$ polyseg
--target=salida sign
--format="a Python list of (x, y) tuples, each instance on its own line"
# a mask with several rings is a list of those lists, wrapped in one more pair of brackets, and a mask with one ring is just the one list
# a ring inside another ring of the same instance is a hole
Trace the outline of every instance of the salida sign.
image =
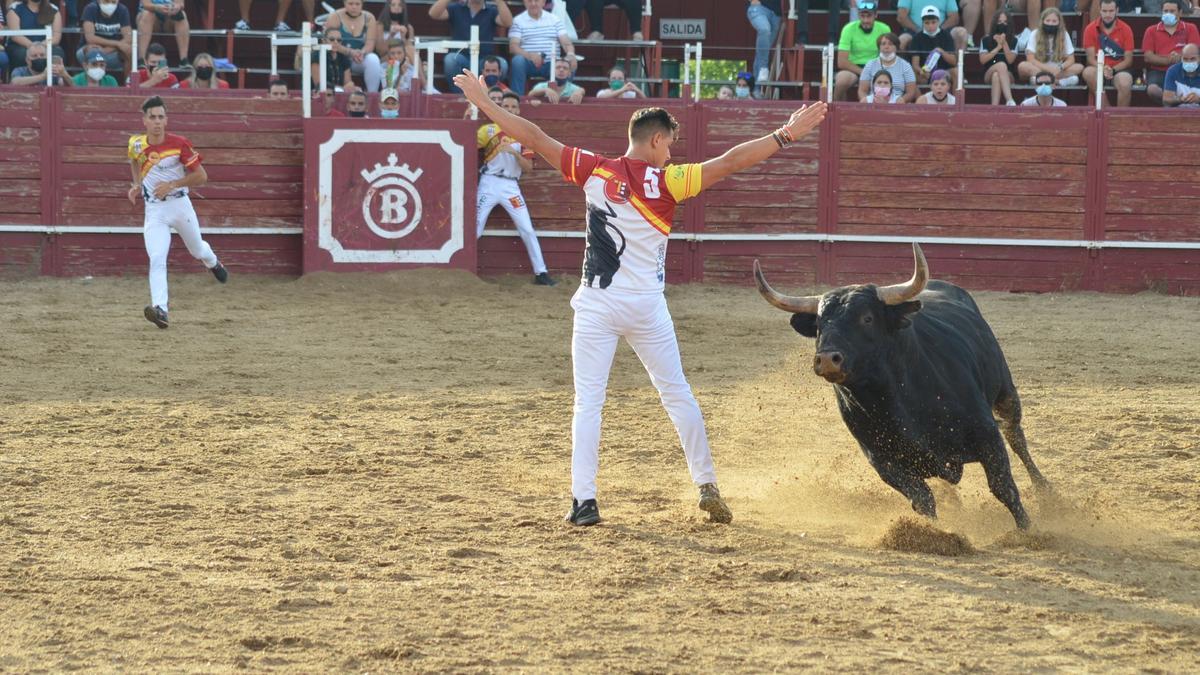
[(660, 22), (660, 38), (666, 40), (703, 40), (706, 36), (706, 19), (700, 18), (662, 18)]

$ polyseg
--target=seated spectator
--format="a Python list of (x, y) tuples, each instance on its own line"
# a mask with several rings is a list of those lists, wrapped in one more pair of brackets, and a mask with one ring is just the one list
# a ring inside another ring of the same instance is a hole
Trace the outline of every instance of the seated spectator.
[[(483, 0), (437, 0), (429, 10), (429, 16), (434, 20), (449, 21), (451, 25), (451, 39), (456, 41), (469, 40), (471, 26), (479, 26), (480, 58), (495, 56), (496, 26), (509, 27), (513, 25), (514, 18), (505, 1), (487, 3)], [(453, 85), (452, 77), (470, 67), (470, 52), (465, 50), (447, 52), (444, 62), (444, 71), (451, 93), (462, 93)], [(495, 57), (499, 60), (501, 80), (507, 76), (508, 64), (503, 58)]]
[(503, 82), (503, 60), (499, 57), (493, 55), (487, 57), (483, 60), (481, 74), (483, 76), (485, 83), (488, 87), (497, 87), (504, 91), (508, 91), (509, 87)]
[[(907, 51), (912, 39), (925, 30), (922, 18), (917, 18), (916, 12), (920, 10), (920, 17), (925, 16), (930, 8), (936, 10), (943, 19), (940, 24), (939, 29), (948, 33), (952, 38), (955, 50), (965, 49), (971, 34), (959, 22), (958, 4), (953, 0), (898, 0), (896, 21), (903, 30), (899, 35), (900, 51)], [(979, 0), (973, 0), (977, 11)]]
[(68, 76), (63, 65), (62, 57), (55, 55), (49, 63), (46, 57), (47, 51), (45, 42), (37, 42), (29, 45), (24, 51), (26, 58), (26, 65), (13, 70), (10, 85), (35, 86), (46, 85), (46, 68), (50, 67), (53, 73), (52, 86), (69, 86), (74, 83)]
[(863, 101), (871, 93), (871, 85), (877, 72), (884, 70), (889, 72), (896, 93), (905, 103), (915, 101), (919, 94), (916, 83), (916, 78), (912, 65), (900, 58), (897, 52), (900, 39), (893, 33), (884, 33), (877, 40), (878, 57), (866, 63), (863, 68), (858, 87), (858, 100)]
[(382, 63), (375, 51), (375, 17), (363, 10), (363, 0), (344, 0), (344, 6), (328, 16), (325, 26), (326, 31), (337, 29), (341, 35), (341, 45), (336, 47), (337, 53), (346, 55), (349, 59), (349, 72), (353, 75), (362, 75), (366, 89), (372, 93), (380, 90), (382, 79)]
[(922, 32), (913, 37), (910, 44), (911, 61), (918, 83), (928, 83), (932, 71), (941, 68), (954, 68), (957, 64), (957, 52), (955, 48), (954, 41), (946, 31), (941, 29), (941, 14), (934, 6), (927, 6), (922, 11)]
[[(1144, 34), (1141, 47), (1146, 65), (1146, 74), (1147, 94), (1156, 105), (1163, 102), (1163, 85), (1167, 68), (1182, 61), (1182, 49), (1189, 44), (1200, 45), (1200, 32), (1194, 24), (1181, 21), (1181, 5), (1179, 0), (1162, 0), (1162, 21), (1147, 28)], [(11, 62), (17, 63), (14, 57)]]
[(1055, 78), (1055, 74), (1048, 71), (1043, 71), (1035, 75), (1034, 80), (1036, 95), (1023, 100), (1020, 105), (1025, 106), (1054, 107), (1067, 107), (1066, 102), (1053, 96)]
[[(983, 11), (985, 16), (995, 17), (998, 11), (1005, 10), (1014, 14), (1023, 13), (1027, 19), (1027, 27), (1019, 34), (1015, 33), (1015, 22), (1010, 20), (1010, 33), (1016, 35), (1018, 41), (1016, 49), (1018, 54), (1023, 53), (1037, 21), (1034, 17), (1040, 17), (1043, 10), (1043, 0), (983, 0)], [(986, 26), (985, 31), (989, 33), (993, 30), (992, 26)]]
[(276, 78), (271, 80), (268, 86), (268, 98), (272, 100), (286, 100), (290, 98), (289, 89), (287, 82), (281, 79)]
[(151, 43), (147, 49), (143, 68), (139, 69), (137, 76), (138, 87), (157, 88), (178, 88), (179, 84), (178, 78), (169, 71), (166, 56), (166, 50), (160, 43)]
[(781, 28), (782, 14), (781, 0), (749, 0), (746, 11), (747, 17), (756, 34), (754, 63), (751, 72), (755, 77), (757, 81), (765, 82), (770, 80), (770, 52), (778, 37)]
[(192, 74), (186, 79), (180, 83), (180, 88), (187, 89), (229, 89), (229, 83), (217, 77), (216, 78), (214, 61), (211, 55), (204, 53), (199, 53), (192, 63)]
[(399, 117), (399, 104), (398, 93), (395, 89), (387, 88), (380, 93), (380, 117), (386, 119), (394, 119)]
[(990, 35), (985, 36), (981, 42), (979, 59), (985, 70), (984, 81), (991, 86), (991, 105), (999, 105), (1002, 96), (1009, 107), (1017, 105), (1012, 92), (1012, 77), (1011, 66), (1016, 60), (1018, 55), (1016, 49), (1017, 39), (1012, 35), (1010, 17), (1003, 7), (995, 13), (989, 25)]
[[(353, 90), (354, 86), (350, 71), (350, 60), (348, 55), (339, 52), (342, 42), (341, 32), (337, 29), (326, 29), (322, 37), (323, 44), (329, 44), (332, 48), (326, 54), (326, 67), (325, 80), (327, 89), (337, 87), (348, 91)], [(321, 89), (320, 51), (314, 48), (310, 55), (309, 69), (313, 89)], [(303, 70), (302, 61), (303, 50), (297, 49), (295, 54), (294, 69)]]
[(1200, 47), (1194, 44), (1189, 44), (1184, 46), (1181, 52), (1181, 59), (1180, 63), (1173, 64), (1165, 73), (1162, 98), (1164, 106), (1191, 108), (1200, 108)]
[[(10, 30), (43, 30), (47, 25), (52, 27), (52, 42), (51, 47), (53, 54), (61, 56), (64, 52), (60, 46), (62, 34), (63, 18), (56, 6), (48, 0), (25, 0), (8, 3), (7, 25)], [(6, 49), (9, 64), (15, 67), (28, 61), (26, 51), (33, 43), (45, 41), (42, 37), (35, 38), (20, 35), (9, 37)]]
[(154, 32), (174, 32), (180, 58), (178, 65), (182, 68), (190, 65), (189, 56), (190, 24), (183, 8), (184, 0), (139, 0), (139, 11), (137, 17), (138, 41), (138, 52), (145, 57)]
[[(585, 0), (585, 10), (588, 16), (591, 33), (587, 36), (587, 40), (601, 40), (606, 39), (601, 29), (603, 25), (603, 10), (606, 5), (618, 6), (625, 14), (629, 23), (630, 40), (643, 41), (643, 35), (641, 30), (643, 7), (643, 0)], [(778, 10), (779, 0), (766, 0), (767, 4), (773, 3)], [(779, 22), (778, 17), (775, 22), (775, 32), (777, 35)], [(751, 0), (752, 6), (762, 0)], [(779, 11), (775, 15), (779, 17)]]
[(578, 104), (582, 102), (585, 92), (583, 88), (571, 82), (571, 64), (567, 59), (561, 58), (556, 61), (554, 79), (540, 83), (529, 92), (529, 97), (534, 105), (540, 104), (539, 98), (545, 98), (547, 102), (554, 104), (564, 102)]
[(740, 72), (735, 82), (735, 87), (733, 91), (735, 100), (749, 100), (751, 97), (751, 90), (753, 79), (749, 72)]
[(1062, 13), (1055, 7), (1049, 7), (1042, 11), (1040, 26), (1032, 32), (1025, 52), (1026, 61), (1018, 65), (1018, 72), (1021, 79), (1032, 81), (1042, 72), (1049, 72), (1056, 78), (1058, 87), (1067, 87), (1077, 85), (1084, 66), (1075, 61), (1073, 43), (1063, 24)]
[(83, 9), (82, 16), (83, 43), (76, 52), (77, 60), (83, 65), (86, 54), (99, 53), (105, 58), (107, 71), (123, 72), (130, 61), (132, 46), (132, 34), (131, 17), (127, 8), (115, 0), (94, 0)]
[(931, 74), (930, 81), (930, 91), (921, 96), (917, 99), (916, 103), (920, 104), (939, 105), (953, 105), (957, 102), (954, 95), (950, 93), (951, 87), (951, 82), (950, 75), (945, 69), (938, 69)]
[(625, 71), (619, 67), (613, 67), (609, 73), (609, 87), (601, 90), (597, 93), (597, 98), (644, 98), (645, 94), (637, 85), (632, 82), (627, 81)]
[[(292, 28), (285, 21), (293, 0), (279, 0), (274, 32), (292, 32)], [(240, 17), (233, 28), (238, 31), (248, 31), (253, 30), (249, 22), (250, 14), (251, 0), (238, 0)], [(313, 22), (315, 13), (315, 0), (301, 0), (307, 22)]]
[(864, 65), (878, 56), (877, 41), (880, 35), (892, 32), (887, 24), (876, 19), (876, 11), (877, 5), (875, 0), (858, 0), (858, 20), (848, 23), (841, 31), (837, 49), (837, 71), (834, 84), (834, 99), (845, 100), (851, 92), (855, 91)]
[(387, 64), (384, 69), (382, 86), (407, 93), (412, 90), (412, 80), (418, 76), (418, 66), (408, 59), (407, 45), (402, 39), (394, 38), (389, 42), (387, 56)]
[(871, 83), (871, 92), (863, 99), (863, 103), (885, 104), (904, 103), (902, 96), (894, 93), (894, 84), (890, 72), (886, 70), (879, 70), (873, 77)]
[(734, 93), (732, 88), (727, 85), (723, 85), (718, 89), (717, 100), (734, 100)]
[(107, 61), (104, 53), (98, 50), (92, 50), (84, 61), (85, 70), (72, 77), (73, 85), (77, 87), (119, 87), (117, 80), (106, 72)]
[[(1098, 68), (1102, 70), (1101, 83), (1110, 82), (1117, 92), (1117, 107), (1127, 107), (1131, 104), (1133, 77), (1131, 71), (1135, 49), (1133, 33), (1129, 25), (1117, 17), (1117, 0), (1100, 0), (1099, 17), (1085, 27), (1082, 40), (1088, 65), (1083, 72), (1083, 77), (1093, 97), (1096, 92)], [(1097, 55), (1102, 53), (1102, 58)]]
[(555, 15), (544, 11), (545, 0), (523, 0), (527, 11), (515, 16), (509, 35), (509, 50), (512, 57), (511, 87), (519, 96), (526, 93), (527, 80), (531, 76), (539, 76), (549, 80), (551, 76), (551, 61), (559, 45), (570, 65), (570, 69), (573, 73), (577, 66), (574, 47), (562, 22)]
[[(377, 35), (375, 40), (376, 50), (381, 59), (387, 59), (392, 40), (400, 40), (405, 47), (407, 62), (419, 65), (419, 59), (413, 41), (414, 34), (410, 23), (405, 0), (387, 0), (381, 8), (375, 23)], [(388, 86), (385, 82), (384, 87)]]
[(349, 117), (355, 117), (360, 118), (367, 117), (367, 98), (365, 93), (361, 90), (355, 90), (350, 93), (347, 99), (346, 109)]
[[(3, 82), (6, 77), (9, 67), (9, 61), (6, 46), (6, 38), (0, 35), (0, 82)], [(0, 30), (6, 30), (6, 26), (4, 18), (4, 12), (0, 12)]]

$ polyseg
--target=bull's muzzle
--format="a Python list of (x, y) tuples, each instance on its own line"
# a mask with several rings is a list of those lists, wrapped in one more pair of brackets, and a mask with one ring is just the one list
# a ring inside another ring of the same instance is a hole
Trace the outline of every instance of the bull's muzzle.
[(837, 351), (825, 351), (818, 352), (814, 358), (813, 367), (815, 373), (821, 377), (832, 383), (840, 383), (846, 379), (846, 374), (843, 368), (845, 361), (843, 354)]

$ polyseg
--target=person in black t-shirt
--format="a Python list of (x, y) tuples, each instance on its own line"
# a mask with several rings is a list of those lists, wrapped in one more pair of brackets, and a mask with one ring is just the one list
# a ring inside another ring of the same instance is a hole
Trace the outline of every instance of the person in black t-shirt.
[(985, 70), (984, 81), (991, 85), (991, 104), (998, 105), (1003, 96), (1007, 106), (1016, 106), (1012, 90), (1013, 77), (1011, 67), (1018, 57), (1016, 50), (1017, 38), (1012, 35), (1009, 16), (1003, 8), (995, 13), (990, 24), (992, 34), (984, 37), (980, 45), (979, 58)]
[[(910, 44), (911, 62), (919, 83), (928, 83), (932, 70), (941, 69), (953, 69), (957, 64), (957, 54), (952, 36), (949, 31), (941, 29), (940, 25), (942, 20), (941, 13), (936, 7), (927, 6), (921, 14), (923, 32), (914, 36)], [(932, 59), (931, 54), (936, 52), (938, 56), (935, 63)]]

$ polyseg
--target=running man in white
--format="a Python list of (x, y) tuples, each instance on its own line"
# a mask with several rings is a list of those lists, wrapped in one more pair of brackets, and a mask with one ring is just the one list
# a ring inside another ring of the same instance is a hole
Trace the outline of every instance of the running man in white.
[(699, 506), (714, 522), (729, 523), (733, 515), (718, 490), (702, 414), (683, 373), (674, 326), (663, 295), (667, 243), (676, 205), (730, 175), (764, 160), (817, 127), (827, 114), (824, 102), (800, 107), (783, 127), (763, 137), (740, 144), (720, 156), (700, 164), (669, 165), (671, 144), (676, 140), (678, 124), (663, 108), (644, 108), (633, 113), (628, 129), (629, 147), (624, 156), (612, 160), (553, 140), (534, 124), (502, 109), (489, 99), (481, 78), (466, 70), (453, 79), (465, 96), (509, 135), (559, 168), (567, 181), (583, 187), (587, 201), (588, 218), (582, 282), (571, 303), (575, 313), (572, 342), (575, 397), (573, 426), (572, 485), (573, 501), (567, 520), (577, 525), (593, 525), (601, 520), (595, 496), (601, 416), (609, 373), (619, 337), (624, 337), (644, 364), (679, 435), (694, 484), (699, 485)]
[(155, 96), (142, 103), (143, 117), (146, 133), (132, 136), (128, 148), (133, 183), (128, 192), (128, 199), (135, 204), (139, 195), (145, 200), (144, 240), (149, 259), (149, 281), (152, 303), (144, 308), (144, 317), (163, 330), (168, 327), (168, 291), (166, 265), (170, 247), (172, 227), (179, 233), (191, 255), (202, 261), (220, 283), (226, 283), (229, 274), (201, 235), (198, 220), (188, 195), (189, 188), (203, 186), (207, 181), (207, 174), (201, 163), (201, 157), (185, 137), (166, 133), (167, 114), (162, 98)]
[[(506, 134), (494, 122), (480, 127), (477, 133), (477, 144), (484, 157), (477, 192), (477, 239), (482, 236), (487, 218), (497, 203), (501, 204), (511, 217), (526, 248), (534, 275), (533, 283), (539, 285), (554, 286), (556, 282), (549, 276), (531, 220), (526, 202), (520, 190), (518, 181), (524, 172), (532, 170), (534, 153)], [(520, 97), (512, 91), (503, 94), (500, 106), (513, 115), (520, 116)]]

